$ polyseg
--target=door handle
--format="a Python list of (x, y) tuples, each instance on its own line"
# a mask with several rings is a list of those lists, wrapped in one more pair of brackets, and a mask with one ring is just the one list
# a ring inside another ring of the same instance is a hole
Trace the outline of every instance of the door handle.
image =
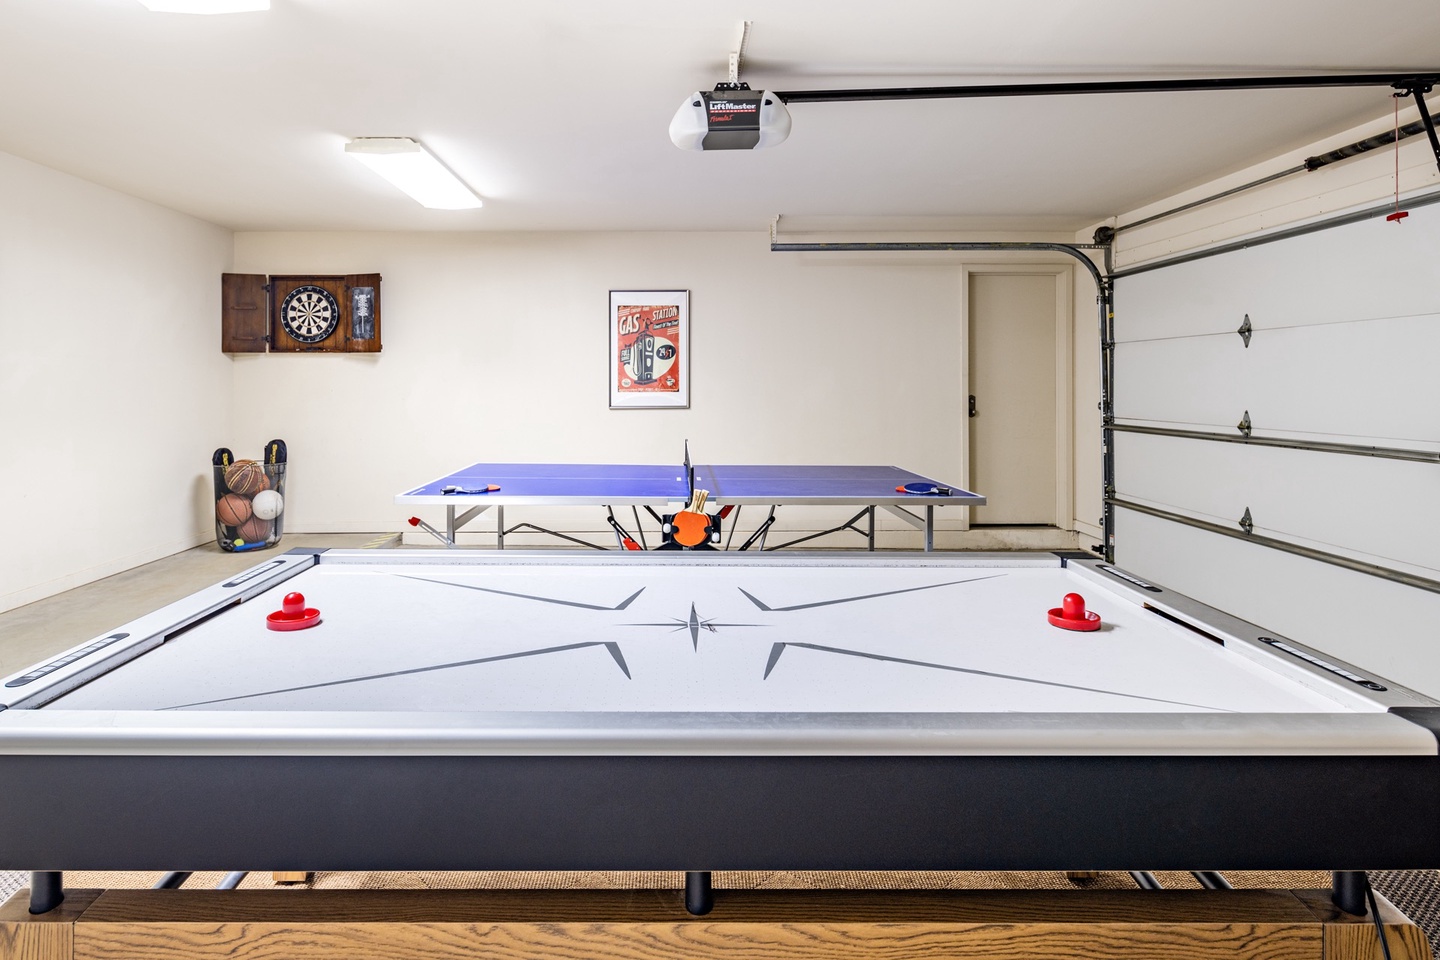
[(977, 417), (976, 398), (974, 395), (969, 395), (968, 412), (968, 417), (973, 418)]

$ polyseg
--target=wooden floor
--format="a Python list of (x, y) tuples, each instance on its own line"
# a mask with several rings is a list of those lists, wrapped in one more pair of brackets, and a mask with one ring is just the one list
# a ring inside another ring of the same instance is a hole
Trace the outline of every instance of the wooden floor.
[[(0, 960), (171, 960), (226, 957), (232, 960), (618, 960), (965, 960), (969, 958), (1149, 958), (1157, 960), (1381, 960), (1377, 931), (1371, 921), (1339, 913), (1324, 890), (1141, 891), (937, 890), (892, 891), (818, 890), (720, 890), (712, 914), (692, 918), (675, 890), (241, 890), (180, 890), (70, 890), (63, 905), (42, 917), (28, 915), (26, 890), (0, 907)], [(1423, 934), (1388, 902), (1381, 905), (1392, 960), (1427, 960), (1431, 955)]]

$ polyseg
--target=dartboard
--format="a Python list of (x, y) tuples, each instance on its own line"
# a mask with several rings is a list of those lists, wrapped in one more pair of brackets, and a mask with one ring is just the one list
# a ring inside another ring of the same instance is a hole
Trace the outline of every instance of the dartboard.
[(329, 337), (335, 330), (339, 320), (339, 305), (335, 297), (328, 291), (321, 287), (313, 285), (302, 285), (293, 289), (283, 300), (279, 313), (280, 322), (285, 332), (295, 340), (304, 343), (317, 343)]

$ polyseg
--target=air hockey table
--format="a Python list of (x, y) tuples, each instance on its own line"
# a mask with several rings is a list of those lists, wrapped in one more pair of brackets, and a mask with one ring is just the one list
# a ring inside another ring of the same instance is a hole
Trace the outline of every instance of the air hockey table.
[[(696, 879), (691, 912), (709, 908), (708, 870), (1325, 870), (1422, 869), (1440, 864), (1440, 703), (1097, 560), (1054, 554), (651, 554), (292, 550), (0, 682), (0, 868), (38, 871), (54, 907), (63, 870), (679, 870)], [(1048, 614), (1069, 593), (1081, 594), (1101, 628), (1086, 633), (1052, 627)], [(266, 629), (291, 592), (319, 616), (306, 630)]]

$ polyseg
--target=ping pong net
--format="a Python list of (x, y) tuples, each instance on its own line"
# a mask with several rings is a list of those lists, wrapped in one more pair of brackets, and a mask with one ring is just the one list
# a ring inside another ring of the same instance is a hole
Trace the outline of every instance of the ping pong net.
[(693, 501), (695, 493), (695, 471), (691, 461), (688, 445), (688, 438), (684, 442), (684, 459), (683, 463), (684, 471), (687, 483), (687, 504)]

